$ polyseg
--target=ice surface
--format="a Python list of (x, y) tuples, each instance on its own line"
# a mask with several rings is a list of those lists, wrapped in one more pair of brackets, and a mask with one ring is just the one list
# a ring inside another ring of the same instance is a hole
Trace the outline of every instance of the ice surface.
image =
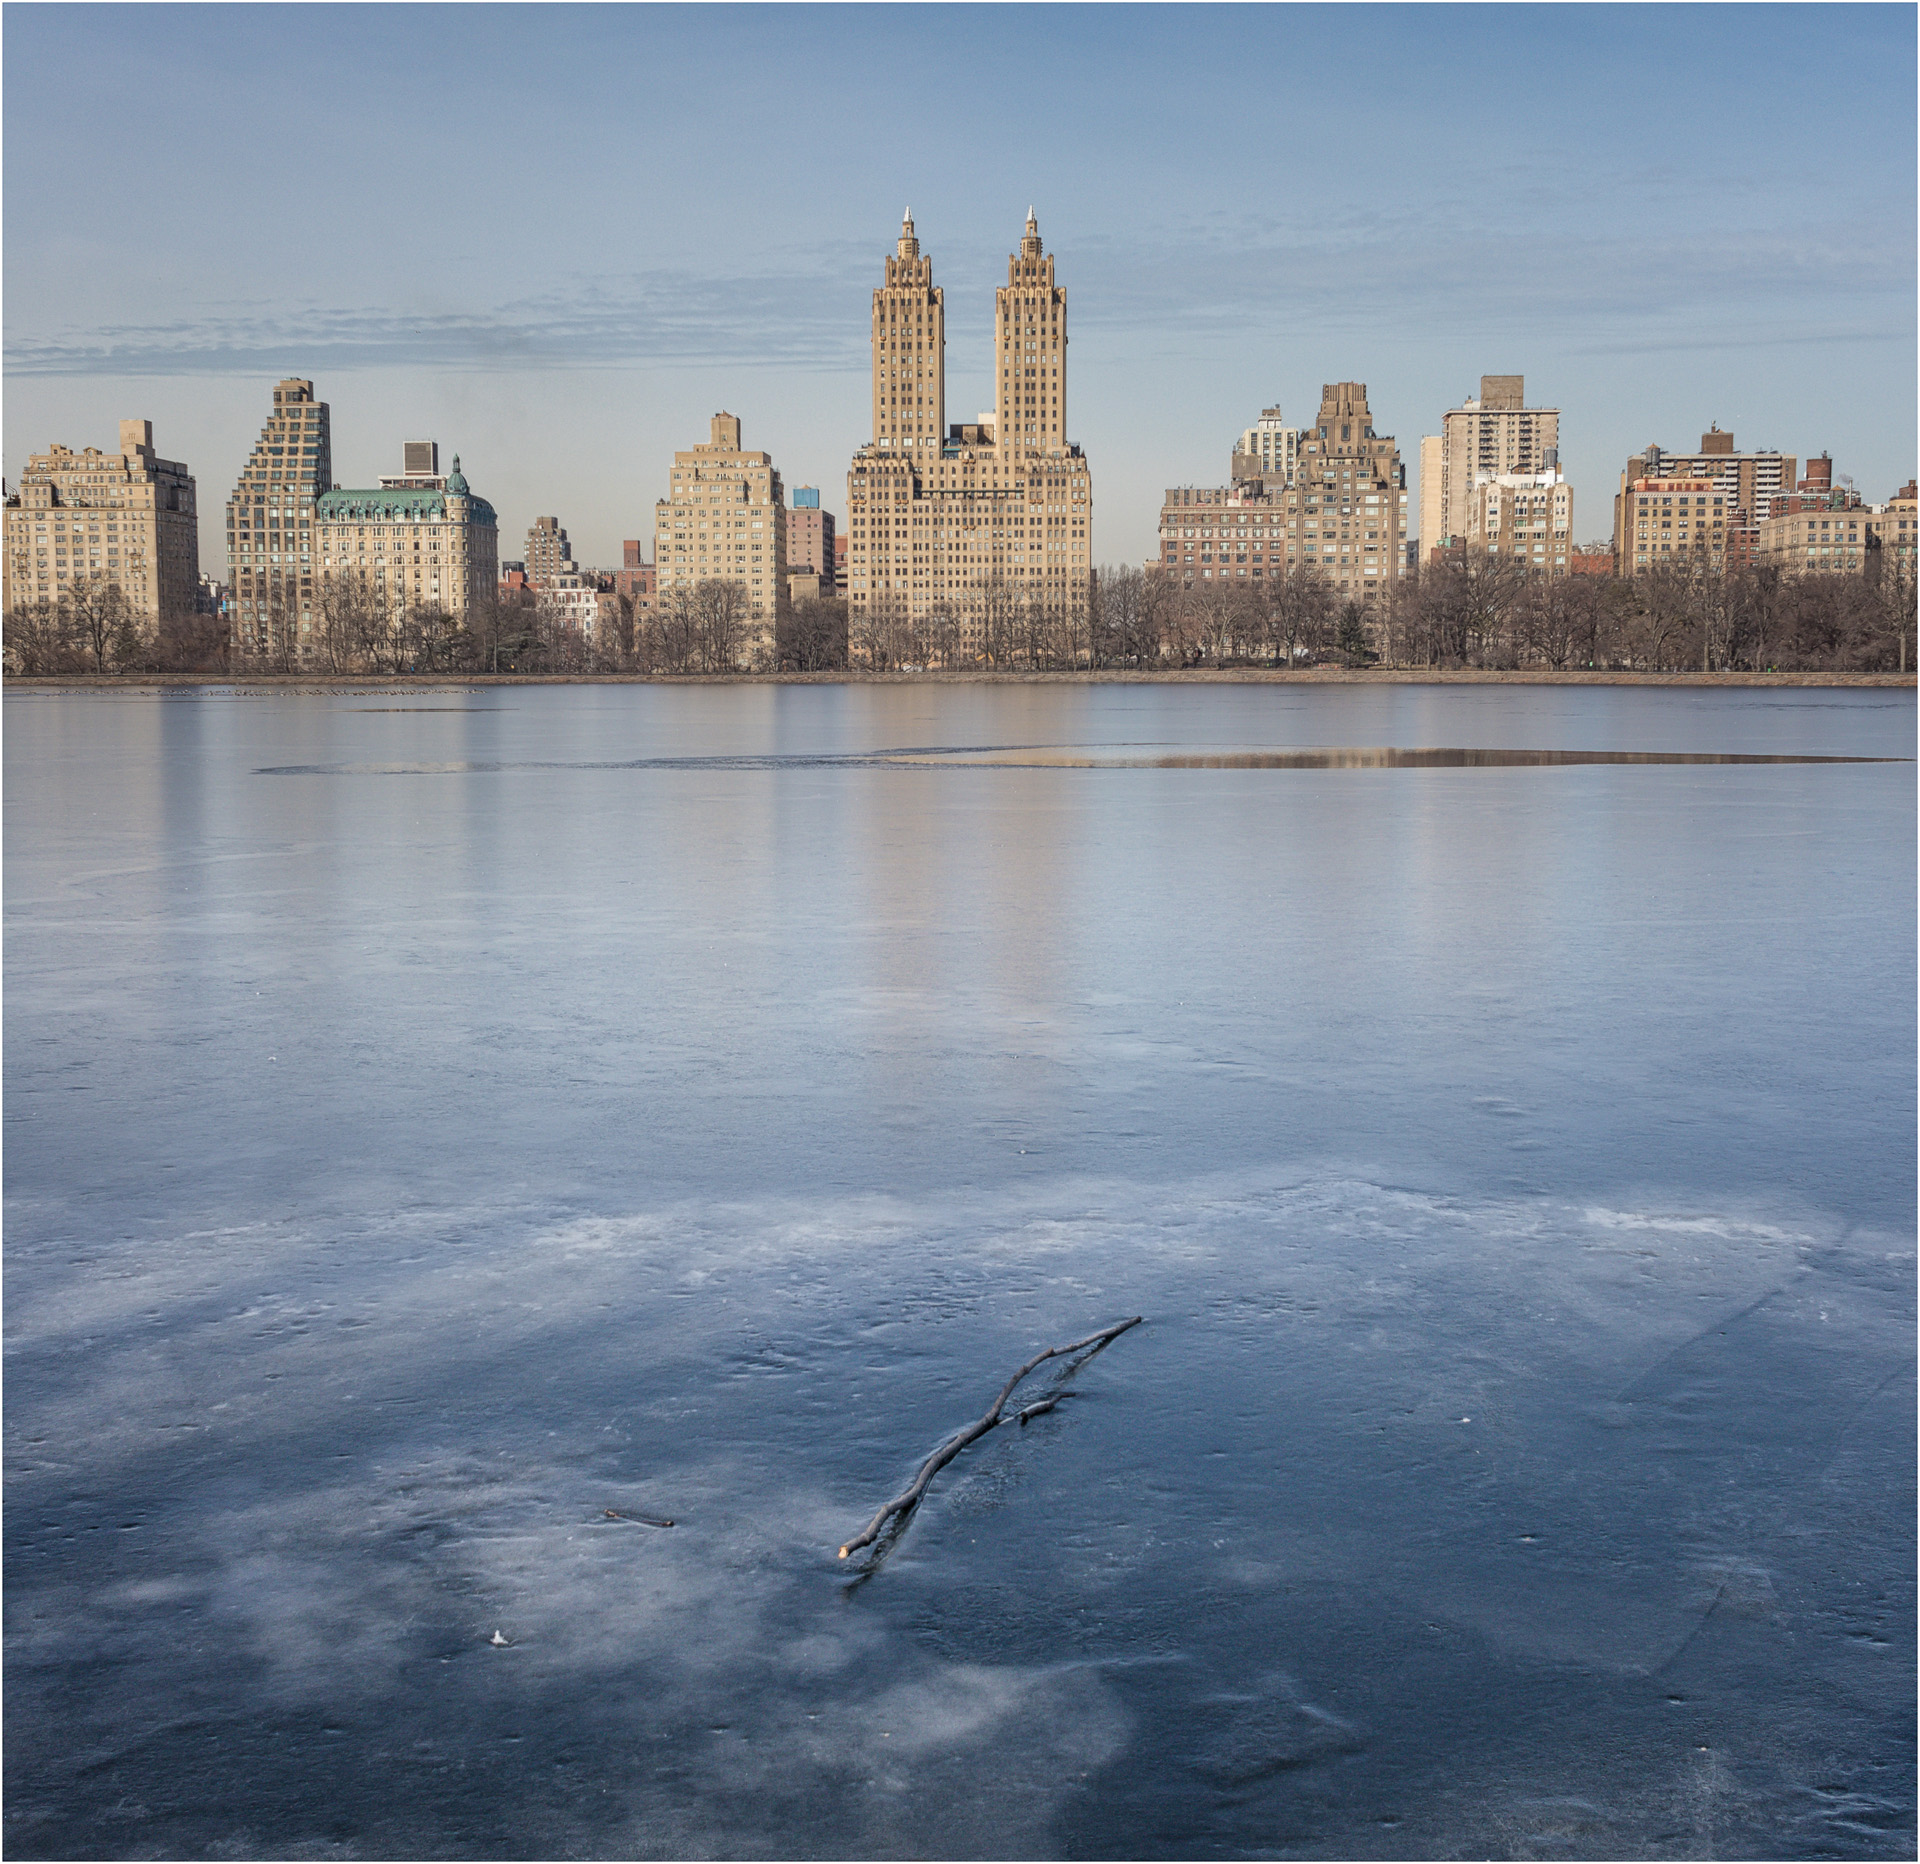
[[(462, 761), (480, 730), (487, 760), (971, 743), (1487, 743), (1482, 695), (1213, 714), (1192, 694), (977, 693), (489, 693), (490, 716), (371, 716), (337, 697), (8, 703), (7, 1822), (17, 1855), (1910, 1855), (1913, 1805), (1913, 796), (1910, 770), (1806, 766), (1329, 772), (839, 769), (268, 778), (269, 764)], [(1546, 694), (1507, 740), (1911, 755), (1912, 700), (1674, 708), (1668, 695)], [(1135, 1311), (1149, 1318), (1078, 1373), (1068, 1402), (963, 1453), (875, 1569), (832, 1552), (1029, 1353)]]

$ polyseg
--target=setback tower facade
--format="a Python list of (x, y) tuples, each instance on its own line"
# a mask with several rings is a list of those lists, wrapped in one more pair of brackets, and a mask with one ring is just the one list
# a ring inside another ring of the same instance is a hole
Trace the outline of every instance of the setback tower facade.
[(232, 603), (232, 649), (243, 662), (285, 664), (298, 659), (314, 635), (314, 514), (316, 500), (331, 487), (330, 408), (316, 399), (312, 381), (288, 378), (275, 385), (270, 413), (227, 506), (227, 542)]

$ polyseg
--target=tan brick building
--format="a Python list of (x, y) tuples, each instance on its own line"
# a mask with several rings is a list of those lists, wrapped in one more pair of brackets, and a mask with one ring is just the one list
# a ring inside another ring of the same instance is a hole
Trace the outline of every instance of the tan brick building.
[(1030, 210), (1018, 251), (1009, 257), (1007, 283), (995, 292), (995, 411), (971, 423), (945, 423), (944, 300), (908, 215), (871, 303), (871, 441), (858, 450), (849, 472), (845, 591), (857, 638), (860, 618), (887, 612), (919, 618), (940, 607), (954, 612), (963, 657), (978, 654), (992, 608), (1004, 602), (1031, 603), (1064, 615), (1084, 610), (1090, 590), (1092, 499), (1089, 463), (1067, 436), (1067, 299)]
[(1625, 486), (1616, 499), (1615, 543), (1620, 575), (1630, 577), (1658, 568), (1694, 565), (1719, 570), (1725, 567), (1730, 508), (1726, 488), (1705, 477), (1642, 477)]
[(1326, 384), (1317, 421), (1303, 436), (1295, 484), (1288, 494), (1288, 542), (1290, 554), (1297, 543), (1301, 561), (1314, 561), (1335, 590), (1363, 597), (1375, 596), (1403, 574), (1407, 520), (1406, 476), (1394, 438), (1374, 433), (1364, 382)]
[(1272, 481), (1281, 486), (1291, 483), (1297, 467), (1301, 429), (1285, 425), (1281, 408), (1276, 405), (1264, 409), (1258, 421), (1242, 433), (1234, 450), (1232, 478), (1239, 480)]
[(302, 639), (311, 640), (314, 619), (314, 501), (331, 486), (330, 405), (316, 401), (312, 381), (290, 378), (275, 385), (271, 411), (226, 508), (227, 546), (232, 592), (231, 635), (233, 650), (244, 659), (279, 661), (300, 656)]
[[(1641, 480), (1705, 480), (1722, 503), (1728, 531), (1724, 560), (1738, 567), (1758, 546), (1756, 525), (1771, 514), (1775, 498), (1791, 493), (1795, 483), (1795, 457), (1769, 450), (1741, 453), (1735, 449), (1735, 436), (1714, 426), (1701, 436), (1700, 450), (1692, 456), (1673, 455), (1654, 444), (1629, 460), (1622, 474), (1614, 511), (1615, 548), (1623, 575), (1632, 575), (1636, 556), (1624, 546), (1626, 525), (1635, 513), (1628, 508)], [(1636, 541), (1645, 541), (1645, 532), (1636, 532)]]
[(1778, 513), (1758, 522), (1755, 564), (1774, 567), (1788, 577), (1815, 574), (1857, 574), (1866, 569), (1879, 515), (1855, 501), (1836, 499), (1824, 508), (1805, 501), (1795, 510)]
[(1301, 432), (1293, 481), (1282, 490), (1276, 480), (1238, 481), (1226, 487), (1168, 489), (1161, 512), (1159, 565), (1186, 586), (1222, 581), (1254, 584), (1297, 564), (1314, 568), (1336, 591), (1365, 601), (1390, 587), (1404, 571), (1407, 500), (1405, 473), (1392, 437), (1374, 433), (1364, 383), (1325, 384), (1318, 418)]
[(1515, 559), (1544, 574), (1569, 574), (1572, 545), (1573, 491), (1557, 469), (1530, 473), (1477, 474), (1465, 503), (1463, 532), (1467, 551)]
[(1290, 557), (1287, 552), (1288, 498), (1284, 491), (1267, 492), (1262, 481), (1242, 479), (1228, 486), (1168, 488), (1160, 514), (1160, 568), (1186, 588), (1214, 581), (1256, 584), (1282, 572)]
[(0, 605), (7, 613), (40, 599), (56, 603), (78, 577), (101, 576), (118, 583), (140, 625), (150, 631), (163, 615), (189, 615), (197, 604), (200, 583), (195, 480), (183, 463), (159, 459), (153, 448), (151, 422), (133, 418), (120, 422), (120, 451), (111, 455), (91, 446), (79, 452), (58, 444), (31, 458), (18, 484), (5, 500), (5, 550)]
[(1467, 512), (1477, 486), (1502, 474), (1527, 474), (1558, 469), (1559, 410), (1525, 406), (1523, 375), (1482, 375), (1479, 395), (1444, 413), (1441, 436), (1424, 438), (1421, 446), (1420, 535), (1423, 551), (1467, 533)]
[(1422, 437), (1419, 455), (1419, 516), (1417, 538), (1421, 561), (1434, 561), (1434, 552), (1445, 549), (1448, 541), (1446, 510), (1445, 440), (1441, 435)]
[[(498, 521), (492, 505), (472, 492), (455, 454), (450, 474), (402, 474), (370, 489), (339, 488), (322, 493), (315, 501), (315, 531), (321, 581), (356, 579), (382, 599), (394, 620), (408, 611), (436, 611), (462, 624), (471, 610), (494, 599), (499, 584)], [(303, 620), (298, 652), (307, 656), (318, 650), (317, 625)]]
[(567, 533), (554, 516), (537, 517), (527, 533), (524, 567), (529, 585), (537, 589), (543, 588), (562, 575), (578, 575), (578, 566), (573, 558)]
[(656, 503), (655, 560), (659, 598), (712, 581), (738, 581), (747, 597), (746, 649), (755, 664), (771, 661), (778, 622), (786, 610), (786, 517), (782, 479), (767, 453), (743, 449), (740, 418), (724, 411), (712, 417), (709, 443), (675, 454), (669, 496)]
[(1913, 479), (1874, 514), (1875, 533), (1879, 541), (1881, 574), (1897, 573), (1910, 583), (1914, 580), (1916, 567), (1916, 545), (1920, 543), (1920, 488)]

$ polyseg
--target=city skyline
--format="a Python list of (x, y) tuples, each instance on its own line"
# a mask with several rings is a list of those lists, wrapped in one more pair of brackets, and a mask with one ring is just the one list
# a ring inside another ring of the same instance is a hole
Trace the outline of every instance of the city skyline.
[[(1489, 373), (1525, 374), (1530, 398), (1563, 411), (1562, 466), (1585, 494), (1576, 528), (1598, 536), (1621, 461), (1652, 442), (1682, 450), (1712, 423), (1802, 457), (1824, 450), (1876, 500), (1913, 472), (1913, 15), (1893, 9), (1038, 9), (465, 10), (41, 9), (7, 15), (9, 481), (48, 441), (102, 445), (130, 415), (150, 419), (207, 488), (234, 483), (274, 379), (304, 376), (332, 406), (335, 482), (373, 483), (405, 437), (434, 436), (489, 493), (508, 537), (557, 511), (586, 563), (617, 564), (621, 538), (645, 536), (665, 465), (719, 408), (739, 414), (791, 483), (834, 487), (862, 436), (872, 260), (910, 200), (949, 297), (948, 418), (994, 405), (990, 294), (1005, 263), (1006, 225), (1033, 203), (1075, 291), (1075, 439), (1102, 465), (1095, 561), (1146, 561), (1166, 485), (1219, 483), (1231, 441), (1271, 405), (1304, 422), (1328, 380), (1365, 380), (1377, 420), (1408, 452)], [(1012, 46), (1056, 93), (1057, 146), (1037, 158), (1004, 97), (980, 93), (964, 166), (873, 158), (865, 78), (955, 93)], [(1265, 142), (1221, 102), (1218, 33), (1285, 115)], [(108, 185), (160, 127), (173, 158), (158, 189)], [(1503, 103), (1517, 81), (1537, 85), (1544, 130), (1517, 134)], [(641, 112), (613, 108), (622, 78), (672, 70)], [(1485, 86), (1488, 136), (1461, 138), (1460, 98)], [(698, 129), (716, 94), (736, 123), (738, 147)], [(256, 82), (291, 65), (304, 73), (297, 102)], [(769, 150), (784, 151), (776, 189), (754, 178)], [(1834, 159), (1850, 170), (1836, 210)]]

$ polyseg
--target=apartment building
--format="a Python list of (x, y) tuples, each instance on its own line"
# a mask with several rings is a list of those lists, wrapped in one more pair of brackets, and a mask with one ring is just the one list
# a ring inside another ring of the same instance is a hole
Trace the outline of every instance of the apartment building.
[(545, 587), (556, 578), (566, 575), (578, 575), (578, 566), (573, 558), (567, 533), (554, 516), (537, 517), (527, 533), (525, 567), (529, 584), (537, 589)]
[(312, 381), (286, 378), (274, 387), (270, 412), (227, 505), (227, 548), (232, 589), (231, 649), (243, 659), (278, 663), (299, 658), (303, 642), (313, 640), (315, 585), (314, 529), (316, 502), (331, 486), (330, 405), (316, 400)]
[(1445, 441), (1441, 435), (1423, 436), (1420, 443), (1419, 462), (1419, 513), (1418, 536), (1423, 557), (1430, 561), (1435, 560), (1433, 553), (1445, 547), (1449, 537), (1446, 526), (1445, 469)]
[(379, 486), (385, 489), (432, 489), (441, 485), (438, 442), (431, 440), (402, 442), (402, 470), (397, 474), (379, 476)]
[(710, 581), (740, 582), (747, 595), (747, 651), (758, 662), (773, 655), (776, 623), (786, 606), (786, 521), (783, 483), (768, 454), (743, 448), (741, 419), (725, 411), (712, 416), (709, 443), (675, 454), (669, 496), (656, 503), (655, 560), (660, 597)]
[(579, 633), (589, 643), (610, 633), (617, 618), (617, 592), (603, 585), (603, 578), (597, 573), (572, 568), (549, 573), (546, 580), (537, 587), (536, 604), (539, 614)]
[[(500, 583), (497, 516), (491, 504), (473, 493), (455, 454), (449, 474), (404, 472), (368, 489), (335, 488), (314, 499), (314, 531), (321, 584), (355, 581), (379, 598), (395, 620), (409, 610), (435, 610), (460, 624), (472, 610), (495, 599)], [(311, 654), (318, 649), (317, 629), (303, 614), (295, 646), (297, 654)]]
[(1559, 409), (1526, 407), (1523, 375), (1482, 375), (1479, 395), (1444, 413), (1441, 435), (1423, 438), (1421, 450), (1420, 535), (1427, 549), (1467, 533), (1466, 514), (1478, 485), (1504, 474), (1526, 474), (1557, 470), (1559, 459)]
[[(1767, 449), (1744, 453), (1737, 451), (1733, 432), (1720, 430), (1715, 424), (1701, 438), (1699, 451), (1691, 455), (1672, 455), (1653, 443), (1625, 464), (1615, 502), (1615, 539), (1618, 548), (1628, 497), (1641, 479), (1706, 479), (1721, 499), (1730, 521), (1749, 529), (1772, 514), (1774, 499), (1791, 491), (1795, 483), (1795, 457)], [(1630, 556), (1621, 552), (1623, 571), (1631, 564)]]
[(1284, 489), (1269, 479), (1210, 488), (1169, 488), (1161, 508), (1158, 567), (1185, 586), (1225, 581), (1251, 585), (1298, 565), (1312, 568), (1336, 590), (1365, 601), (1393, 585), (1404, 571), (1407, 506), (1405, 474), (1394, 440), (1373, 430), (1364, 382), (1326, 384), (1317, 420), (1301, 431), (1294, 477)]
[(857, 451), (849, 471), (845, 590), (854, 619), (883, 610), (915, 617), (943, 604), (956, 612), (963, 652), (978, 650), (992, 605), (1027, 601), (1063, 613), (1085, 606), (1090, 588), (1092, 501), (1090, 465), (1068, 435), (1068, 301), (1031, 211), (995, 303), (995, 409), (970, 423), (945, 424), (945, 303), (908, 213), (871, 304), (871, 440)]
[(1164, 494), (1159, 523), (1160, 553), (1157, 565), (1186, 589), (1211, 582), (1258, 584), (1281, 573), (1293, 558), (1288, 549), (1288, 495), (1282, 490), (1267, 491), (1264, 481), (1240, 480), (1223, 487), (1169, 487)]
[(636, 616), (650, 615), (654, 609), (657, 591), (655, 567), (645, 557), (646, 540), (628, 539), (622, 543), (623, 561), (621, 569), (614, 574), (613, 585), (615, 593), (628, 599)]
[(1325, 384), (1317, 421), (1303, 436), (1295, 482), (1288, 494), (1288, 548), (1298, 539), (1300, 561), (1313, 562), (1335, 589), (1355, 596), (1372, 597), (1398, 579), (1403, 567), (1408, 512), (1405, 470), (1393, 437), (1375, 434), (1363, 382)]
[(1545, 574), (1566, 575), (1571, 567), (1573, 491), (1557, 468), (1531, 473), (1476, 474), (1463, 514), (1466, 551), (1511, 558)]
[(57, 602), (79, 578), (99, 576), (118, 583), (139, 625), (151, 630), (163, 615), (192, 613), (198, 603), (200, 584), (195, 480), (184, 463), (159, 459), (154, 450), (149, 420), (121, 420), (118, 453), (53, 444), (46, 453), (31, 456), (17, 486), (5, 497), (5, 558), (0, 560), (0, 607), (6, 612), (39, 600)]
[(1856, 501), (1820, 507), (1808, 502), (1790, 511), (1777, 512), (1758, 523), (1754, 563), (1778, 569), (1783, 575), (1858, 574), (1868, 566), (1868, 552), (1876, 547), (1876, 515)]
[(1879, 541), (1881, 574), (1898, 573), (1911, 583), (1916, 570), (1916, 544), (1920, 542), (1920, 508), (1916, 501), (1920, 488), (1913, 479), (1875, 513), (1875, 533)]
[(787, 514), (787, 536), (786, 559), (789, 590), (792, 595), (831, 596), (835, 593), (836, 525), (834, 514), (821, 506), (819, 489), (812, 487), (797, 487)]
[(1230, 475), (1236, 480), (1272, 480), (1283, 486), (1291, 483), (1297, 466), (1301, 429), (1284, 424), (1281, 408), (1276, 405), (1264, 409), (1258, 421), (1242, 433), (1234, 449)]
[(1725, 486), (1706, 477), (1641, 477), (1624, 486), (1616, 499), (1615, 540), (1619, 574), (1630, 577), (1661, 567), (1702, 566), (1717, 570), (1725, 567), (1731, 501)]

